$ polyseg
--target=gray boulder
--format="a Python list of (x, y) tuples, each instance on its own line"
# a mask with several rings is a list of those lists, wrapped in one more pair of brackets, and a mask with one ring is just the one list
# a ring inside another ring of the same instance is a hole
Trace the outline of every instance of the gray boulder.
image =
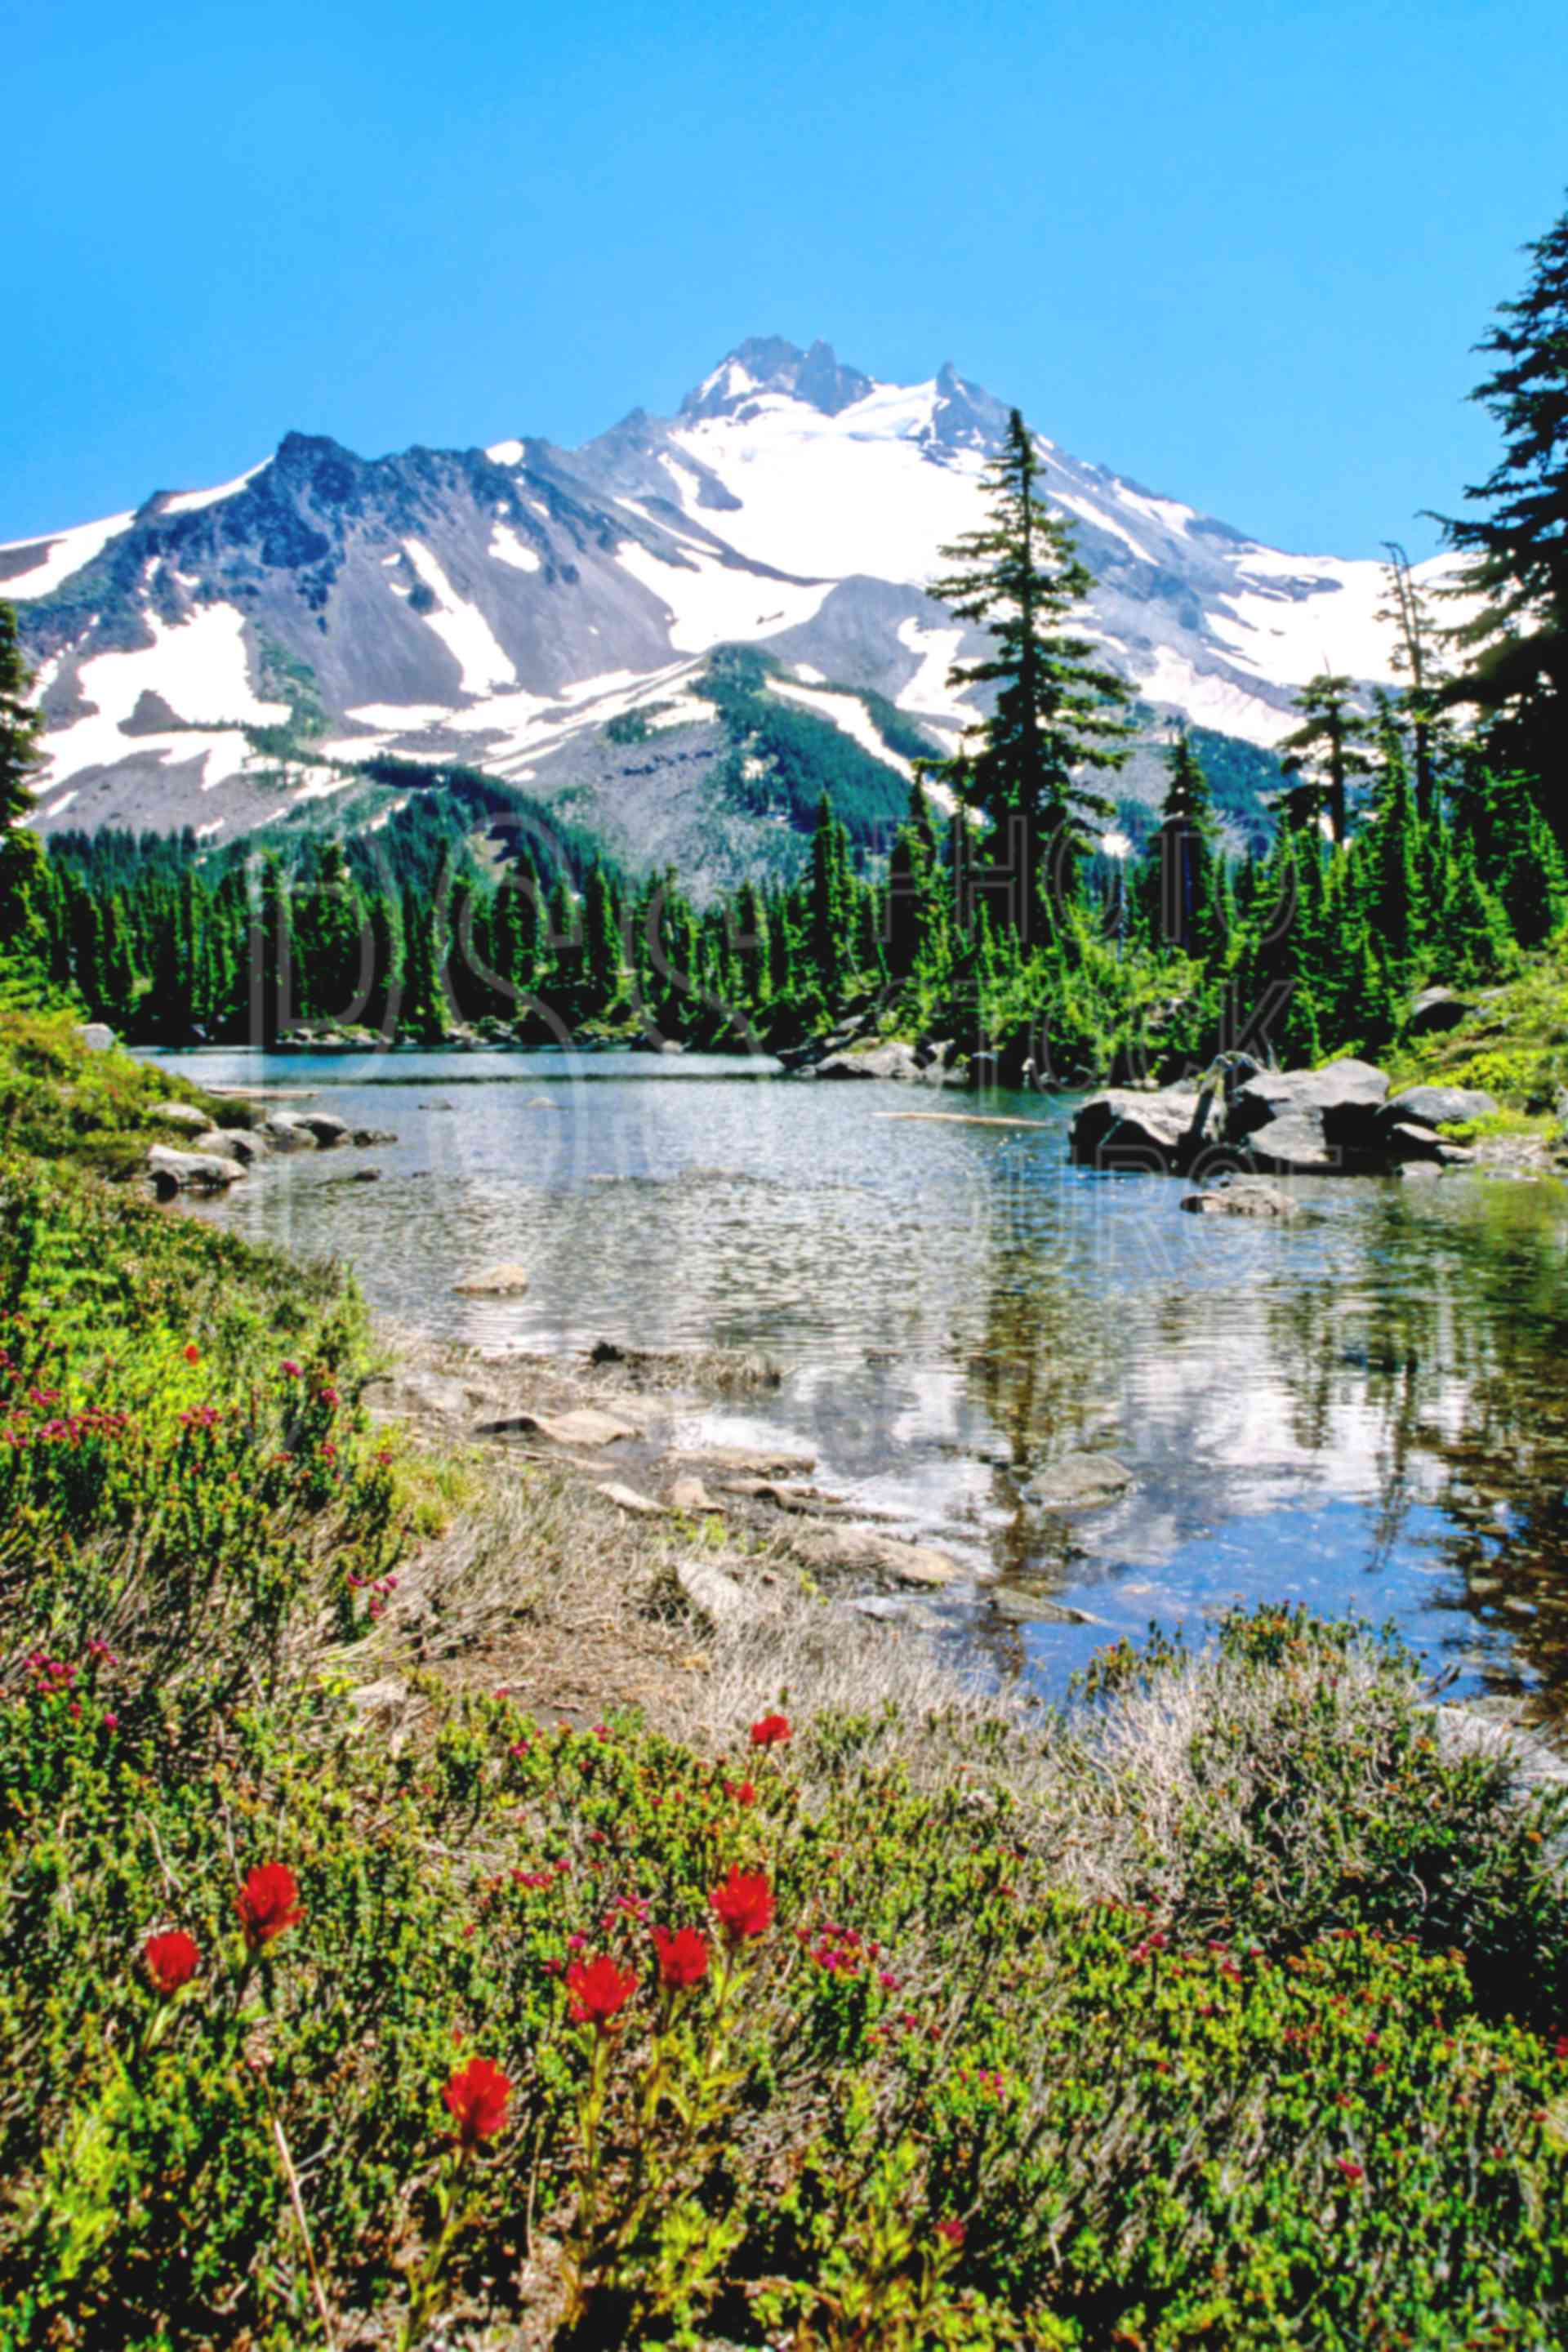
[(271, 1148), (285, 1153), (316, 1149), (316, 1136), (300, 1117), (290, 1113), (274, 1111), (262, 1121), (261, 1131)]
[(159, 1124), (180, 1129), (194, 1136), (204, 1135), (211, 1129), (211, 1121), (207, 1114), (195, 1106), (175, 1101), (162, 1101), (150, 1106), (148, 1115), (151, 1119)]
[(1388, 1159), (1399, 1164), (1414, 1160), (1428, 1160), (1443, 1166), (1458, 1166), (1469, 1163), (1475, 1156), (1469, 1150), (1437, 1135), (1432, 1129), (1411, 1122), (1392, 1124), (1386, 1130), (1384, 1139), (1384, 1147)]
[(1389, 1093), (1389, 1080), (1384, 1071), (1359, 1060), (1344, 1058), (1315, 1070), (1259, 1072), (1237, 1088), (1228, 1106), (1226, 1133), (1229, 1141), (1246, 1138), (1284, 1118), (1297, 1118), (1320, 1122), (1326, 1141), (1354, 1144), (1364, 1140)]
[(349, 1139), (350, 1130), (346, 1122), (334, 1115), (320, 1112), (308, 1112), (301, 1115), (300, 1123), (311, 1135), (319, 1148), (325, 1150), (341, 1146)]
[(89, 1023), (78, 1025), (77, 1035), (88, 1051), (99, 1052), (111, 1049), (116, 1042), (115, 1033), (108, 1024), (100, 1023)]
[(1092, 1097), (1075, 1113), (1069, 1135), (1069, 1152), (1074, 1162), (1109, 1172), (1167, 1172), (1186, 1165), (1203, 1147), (1214, 1098), (1193, 1088), (1173, 1087), (1152, 1093), (1117, 1088)]
[(208, 1129), (195, 1139), (198, 1150), (232, 1160), (243, 1167), (251, 1165), (264, 1156), (267, 1148), (263, 1139), (252, 1130)]
[(1243, 1147), (1252, 1166), (1272, 1173), (1326, 1174), (1344, 1171), (1347, 1166), (1347, 1148), (1329, 1141), (1321, 1115), (1309, 1111), (1285, 1113), (1247, 1135)]
[(1474, 1005), (1445, 987), (1436, 986), (1423, 992), (1415, 999), (1406, 1026), (1407, 1034), (1413, 1037), (1442, 1034), (1461, 1024), (1475, 1009)]
[(1406, 1089), (1384, 1104), (1382, 1118), (1391, 1124), (1412, 1125), (1432, 1129), (1447, 1124), (1474, 1120), (1495, 1115), (1499, 1107), (1489, 1092), (1431, 1083)]
[(213, 1153), (183, 1151), (157, 1143), (150, 1148), (146, 1162), (157, 1191), (167, 1198), (179, 1191), (220, 1191), (237, 1181), (243, 1172), (237, 1161)]

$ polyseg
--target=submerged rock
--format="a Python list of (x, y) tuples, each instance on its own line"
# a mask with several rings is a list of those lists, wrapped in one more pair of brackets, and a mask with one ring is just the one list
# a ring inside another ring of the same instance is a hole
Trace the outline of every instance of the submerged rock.
[(1113, 1454), (1073, 1452), (1045, 1466), (1025, 1491), (1028, 1501), (1041, 1507), (1060, 1510), (1096, 1507), (1126, 1492), (1135, 1482), (1133, 1473)]
[(994, 1612), (1007, 1622), (1047, 1622), (1063, 1624), (1090, 1624), (1098, 1622), (1083, 1612), (1046, 1596), (1003, 1585), (994, 1589), (990, 1596)]
[(921, 1079), (922, 1069), (913, 1046), (900, 1040), (886, 1041), (870, 1047), (858, 1047), (831, 1054), (817, 1066), (816, 1076), (822, 1079), (876, 1079), (911, 1082)]
[(466, 1276), (452, 1285), (455, 1295), (483, 1297), (518, 1296), (527, 1291), (531, 1283), (530, 1271), (516, 1262), (503, 1262), (491, 1267)]
[(1258, 1177), (1236, 1177), (1226, 1182), (1185, 1195), (1179, 1204), (1182, 1210), (1197, 1214), (1227, 1216), (1247, 1219), (1283, 1220), (1302, 1214), (1301, 1203), (1286, 1192)]

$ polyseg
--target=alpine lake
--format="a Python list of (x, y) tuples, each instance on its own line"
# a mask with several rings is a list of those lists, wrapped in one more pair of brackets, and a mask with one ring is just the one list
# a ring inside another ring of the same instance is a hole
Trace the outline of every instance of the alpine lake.
[[(1094, 1174), (1068, 1163), (1071, 1097), (941, 1095), (891, 1084), (781, 1081), (769, 1065), (712, 1057), (508, 1053), (264, 1055), (213, 1049), (160, 1057), (195, 1084), (311, 1091), (313, 1107), (398, 1139), (366, 1150), (281, 1156), (195, 1212), (258, 1240), (346, 1263), (386, 1323), (490, 1353), (574, 1354), (605, 1340), (645, 1349), (747, 1349), (779, 1367), (778, 1386), (683, 1418), (678, 1444), (773, 1446), (815, 1454), (816, 1481), (889, 1528), (942, 1547), (963, 1565), (960, 1581), (910, 1604), (936, 1635), (1058, 1697), (1097, 1647), (1157, 1622), (1196, 1638), (1228, 1604), (1279, 1601), (1393, 1624), (1455, 1696), (1561, 1724), (1568, 1715), (1568, 1187), (1468, 1173), (1418, 1185), (1368, 1179), (1293, 1180), (1307, 1213), (1282, 1223), (1182, 1215), (1180, 1180)], [(1050, 1465), (1082, 1454), (1112, 1454), (1132, 1482), (1092, 1508), (1047, 1508)], [(500, 1260), (530, 1269), (524, 1296), (482, 1300), (454, 1292), (466, 1272)], [(1030, 1621), (1037, 1598), (1082, 1612), (1087, 1623)]]

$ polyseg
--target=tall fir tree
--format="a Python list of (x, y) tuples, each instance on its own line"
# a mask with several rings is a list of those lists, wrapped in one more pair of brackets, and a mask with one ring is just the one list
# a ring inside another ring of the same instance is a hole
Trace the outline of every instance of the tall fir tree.
[(0, 992), (21, 1003), (41, 1002), (52, 990), (45, 861), (40, 845), (26, 823), (34, 806), (36, 784), (45, 764), (42, 715), (29, 701), (33, 679), (22, 654), (15, 606), (0, 599)]
[(1349, 836), (1349, 799), (1352, 783), (1372, 772), (1373, 764), (1367, 745), (1367, 720), (1352, 701), (1353, 685), (1350, 677), (1326, 671), (1312, 677), (1295, 697), (1303, 723), (1282, 741), (1284, 772), (1300, 780), (1285, 796), (1289, 821), (1301, 830), (1326, 813), (1333, 843), (1343, 846)]
[(985, 850), (993, 874), (1011, 880), (985, 888), (1012, 928), (1027, 940), (1048, 936), (1045, 902), (1070, 896), (1078, 859), (1110, 813), (1110, 803), (1084, 782), (1085, 773), (1113, 772), (1129, 757), (1126, 683), (1100, 661), (1094, 643), (1064, 625), (1094, 584), (1068, 527), (1049, 511), (1037, 492), (1042, 466), (1032, 434), (1015, 408), (1002, 450), (988, 471), (990, 514), (985, 524), (942, 550), (953, 569), (929, 587), (961, 619), (984, 628), (994, 641), (989, 656), (954, 667), (948, 680), (953, 688), (994, 688), (996, 697), (978, 745), (933, 769), (990, 829)]
[(1487, 480), (1466, 490), (1466, 502), (1481, 511), (1446, 521), (1450, 544), (1473, 560), (1458, 592), (1480, 598), (1480, 610), (1462, 622), (1455, 634), (1462, 667), (1446, 691), (1449, 699), (1479, 709), (1493, 764), (1529, 774), (1560, 842), (1568, 842), (1568, 214), (1566, 210), (1542, 238), (1527, 247), (1531, 268), (1522, 295), (1501, 305), (1496, 323), (1479, 347), (1496, 365), (1470, 396), (1489, 410), (1503, 436), (1503, 454)]

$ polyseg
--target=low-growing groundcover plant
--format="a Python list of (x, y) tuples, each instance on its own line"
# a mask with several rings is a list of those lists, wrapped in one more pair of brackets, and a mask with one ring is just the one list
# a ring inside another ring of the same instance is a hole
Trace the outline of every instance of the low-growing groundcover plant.
[[(1443, 1754), (1409, 1664), (1387, 1641), (1273, 1609), (1230, 1620), (1207, 1656), (1163, 1642), (1106, 1654), (1069, 1720), (804, 1718), (770, 1688), (723, 1753), (701, 1754), (635, 1720), (547, 1727), (506, 1694), (431, 1705), (429, 1732), (397, 1747), (339, 1688), (412, 1535), (396, 1452), (365, 1428), (353, 1400), (369, 1361), (363, 1315), (335, 1278), (260, 1256), (73, 1173), (16, 1162), (0, 1171), (0, 2345), (100, 2347), (715, 2345), (808, 2348), (1547, 2346), (1563, 2340), (1568, 2285), (1568, 1933), (1551, 1806), (1515, 1801), (1501, 1767)], [(1100, 1875), (1077, 1862), (1020, 1741), (1079, 1772)], [(1182, 1767), (1152, 1787), (1147, 1745), (1160, 1725)]]

